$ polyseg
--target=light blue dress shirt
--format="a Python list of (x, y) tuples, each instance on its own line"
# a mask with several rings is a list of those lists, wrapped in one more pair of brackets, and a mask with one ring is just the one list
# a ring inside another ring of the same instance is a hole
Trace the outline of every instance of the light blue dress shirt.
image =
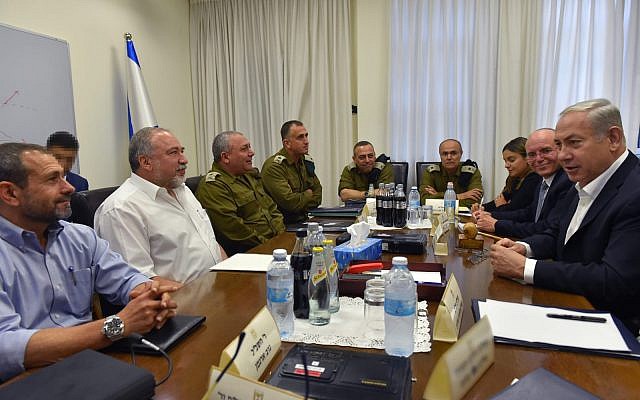
[(149, 279), (126, 263), (120, 255), (109, 249), (108, 243), (97, 236), (93, 229), (86, 226), (59, 221), (48, 228), (48, 242), (44, 251), (39, 243), (36, 234), (22, 229), (0, 216), (0, 382), (24, 370), (24, 357), (27, 344), (33, 334), (43, 328), (75, 326), (92, 320), (92, 296), (94, 292), (103, 294), (108, 301), (117, 304), (127, 304), (131, 289)]

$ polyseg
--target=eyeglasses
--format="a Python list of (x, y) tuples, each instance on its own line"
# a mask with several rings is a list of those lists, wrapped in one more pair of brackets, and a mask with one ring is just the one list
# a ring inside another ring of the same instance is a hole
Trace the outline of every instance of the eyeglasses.
[(531, 159), (535, 159), (538, 155), (542, 157), (548, 156), (549, 155), (555, 151), (557, 150), (551, 147), (547, 147), (535, 152), (529, 152), (526, 154), (526, 158)]

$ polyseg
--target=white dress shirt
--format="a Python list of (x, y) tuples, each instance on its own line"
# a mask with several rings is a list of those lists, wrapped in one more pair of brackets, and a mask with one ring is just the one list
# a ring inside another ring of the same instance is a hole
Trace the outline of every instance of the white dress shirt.
[(113, 249), (122, 255), (125, 260), (149, 277), (157, 276), (185, 283), (191, 281), (221, 260), (221, 252), (207, 214), (190, 190), (183, 184), (174, 190), (176, 198), (172, 197), (166, 189), (158, 186), (133, 173), (130, 177), (112, 194), (103, 202), (96, 212), (94, 219), (95, 229), (100, 236), (108, 241)]
[[(579, 198), (578, 204), (563, 240), (565, 244), (578, 229), (591, 206), (610, 178), (619, 168), (625, 160), (628, 155), (628, 151), (625, 151), (619, 158), (615, 160), (609, 168), (582, 188), (576, 182), (575, 187), (578, 192)], [(535, 267), (537, 260), (531, 258), (527, 258), (525, 262), (524, 275), (524, 281), (533, 285), (534, 279)], [(517, 242), (525, 245), (527, 257), (535, 257), (529, 245), (524, 242)]]

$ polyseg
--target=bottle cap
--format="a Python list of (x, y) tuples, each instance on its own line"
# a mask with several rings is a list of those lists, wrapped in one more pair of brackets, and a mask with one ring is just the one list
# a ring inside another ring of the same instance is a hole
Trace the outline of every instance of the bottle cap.
[(302, 228), (296, 230), (296, 237), (300, 238), (301, 237), (305, 237), (307, 236), (307, 232), (306, 229)]
[(408, 265), (408, 261), (406, 257), (399, 256), (395, 256), (394, 258), (393, 256), (392, 263), (394, 265)]
[(318, 246), (314, 247), (313, 246), (312, 252), (315, 253), (319, 253), (323, 252), (323, 248)]
[(333, 245), (333, 240), (329, 239), (324, 239), (323, 241), (323, 245)]
[(308, 232), (309, 231), (318, 231), (319, 229), (319, 224), (316, 222), (309, 222), (307, 225)]
[(272, 254), (274, 258), (275, 259), (279, 260), (286, 259), (287, 254), (287, 250), (283, 249), (275, 249)]

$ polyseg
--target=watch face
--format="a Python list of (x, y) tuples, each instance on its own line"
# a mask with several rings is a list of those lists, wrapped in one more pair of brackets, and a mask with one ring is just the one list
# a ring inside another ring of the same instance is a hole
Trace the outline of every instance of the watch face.
[(110, 316), (105, 320), (103, 328), (103, 332), (108, 338), (112, 340), (116, 340), (121, 338), (124, 332), (124, 323), (119, 317), (115, 316)]

